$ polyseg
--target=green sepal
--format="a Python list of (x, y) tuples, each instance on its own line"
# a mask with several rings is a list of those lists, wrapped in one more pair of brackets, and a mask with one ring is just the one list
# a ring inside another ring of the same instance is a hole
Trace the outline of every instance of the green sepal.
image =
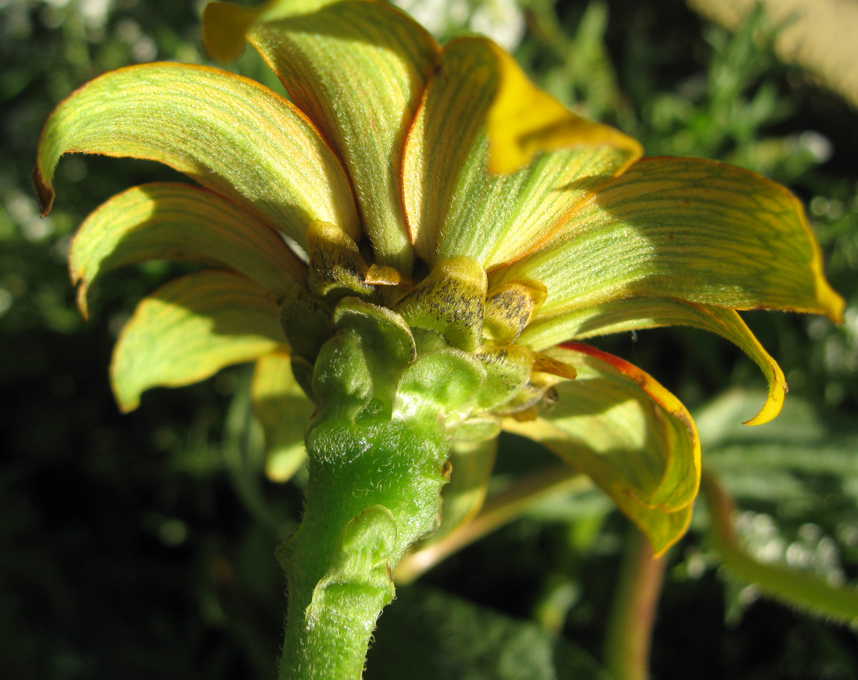
[(334, 313), (334, 321), (337, 329), (347, 329), (356, 333), (361, 339), (362, 358), (369, 367), (373, 383), (372, 388), (373, 398), (380, 402), (386, 413), (390, 413), (393, 405), (395, 388), (404, 367), (416, 357), (415, 341), (407, 325), (402, 318), (388, 309), (362, 301), (356, 298), (346, 298), (340, 302)]
[(480, 343), (482, 333), (483, 311), (486, 294), (486, 274), (482, 267), (473, 260), (466, 257), (453, 257), (437, 263), (427, 277), (395, 305), (395, 311), (402, 315), (411, 327), (440, 332), (451, 346), (470, 352), (476, 350)]
[(312, 393), (318, 407), (316, 418), (325, 421), (354, 422), (372, 399), (372, 376), (363, 349), (363, 343), (358, 333), (350, 329), (342, 329), (323, 345), (316, 361), (312, 378)]
[(501, 343), (510, 343), (516, 340), (529, 323), (532, 316), (546, 298), (547, 293), (544, 285), (538, 282), (524, 282), (514, 281), (496, 286), (488, 291), (484, 308), (483, 332), (491, 340)]
[(404, 370), (398, 385), (394, 407), (394, 416), (403, 419), (414, 419), (445, 420), (449, 428), (457, 425), (468, 416), (486, 379), (486, 371), (474, 356), (453, 348), (446, 348), (421, 355)]
[(335, 302), (345, 296), (352, 295), (368, 297), (374, 294), (374, 288), (364, 282), (363, 276), (368, 269), (355, 241), (334, 225), (318, 221), (310, 224), (307, 229), (307, 234), (309, 261), (309, 272), (307, 280), (307, 287), (309, 291), (331, 302)]
[(318, 354), (321, 347), (333, 334), (334, 328), (331, 319), (332, 310), (319, 299), (307, 292), (306, 288), (296, 284), (289, 289), (280, 304), (280, 320), (294, 357), (299, 357), (312, 364)]
[(500, 406), (511, 400), (522, 390), (529, 380), (534, 360), (533, 352), (522, 346), (513, 344), (500, 346), (483, 346), (477, 351), (476, 356), (485, 370), (487, 378), (477, 398), (477, 405), (480, 410), (490, 410), (495, 407)]

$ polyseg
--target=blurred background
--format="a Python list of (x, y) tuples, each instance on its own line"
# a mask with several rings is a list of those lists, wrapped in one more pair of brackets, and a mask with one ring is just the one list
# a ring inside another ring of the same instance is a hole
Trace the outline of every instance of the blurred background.
[[(120, 416), (109, 390), (107, 371), (112, 344), (137, 300), (186, 267), (162, 262), (115, 272), (97, 294), (90, 322), (80, 319), (68, 278), (66, 256), (75, 227), (102, 201), (133, 184), (177, 177), (153, 163), (69, 155), (59, 164), (55, 210), (42, 220), (30, 182), (39, 130), (53, 107), (75, 87), (111, 68), (155, 60), (207, 63), (198, 35), (202, 2), (151, 0), (0, 0), (0, 201), (0, 677), (28, 679), (273, 678), (286, 600), (273, 548), (295, 528), (301, 505), (301, 475), (286, 485), (266, 480), (260, 429), (248, 407), (248, 369), (239, 366), (191, 388), (149, 391), (134, 413)], [(748, 3), (669, 0), (401, 0), (405, 7), (443, 40), (468, 29), (488, 33), (510, 50), (544, 88), (582, 113), (620, 127), (643, 142), (647, 153), (709, 157), (744, 166), (788, 185), (804, 202), (825, 254), (828, 277), (847, 302), (845, 323), (838, 328), (822, 318), (755, 312), (743, 316), (784, 370), (791, 388), (784, 415), (769, 426), (741, 428), (762, 400), (763, 377), (739, 351), (713, 335), (686, 329), (656, 330), (603, 339), (599, 344), (644, 368), (679, 396), (699, 416), (706, 466), (718, 474), (740, 504), (739, 530), (748, 550), (760, 560), (811, 572), (832, 584), (858, 581), (858, 182), (857, 63), (841, 36), (858, 36), (856, 4), (813, 0), (814, 15), (835, 17), (827, 23), (809, 21), (797, 0), (770, 0), (767, 12)], [(398, 603), (382, 615), (366, 678), (535, 679), (604, 677), (596, 666), (627, 524), (597, 492), (555, 495), (398, 592)], [(760, 598), (755, 589), (722, 573), (709, 545), (705, 509), (699, 509), (691, 533), (670, 554), (652, 654), (653, 678), (858, 679), (858, 643), (855, 633)], [(548, 453), (509, 437), (502, 441), (496, 484), (552, 462)], [(283, 91), (249, 50), (232, 68)]]

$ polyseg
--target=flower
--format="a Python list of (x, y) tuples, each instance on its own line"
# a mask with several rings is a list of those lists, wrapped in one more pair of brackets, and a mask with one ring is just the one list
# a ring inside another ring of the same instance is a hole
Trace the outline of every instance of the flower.
[[(667, 325), (686, 325), (714, 332), (738, 345), (759, 365), (769, 383), (768, 400), (750, 424), (764, 423), (778, 414), (786, 388), (783, 374), (735, 310), (779, 309), (841, 317), (843, 302), (825, 281), (819, 249), (799, 201), (784, 188), (753, 173), (711, 161), (676, 158), (643, 158), (639, 143), (612, 128), (580, 118), (530, 83), (509, 55), (488, 39), (463, 36), (440, 48), (426, 31), (398, 9), (375, 0), (273, 0), (256, 11), (216, 2), (206, 7), (203, 28), (210, 53), (224, 60), (239, 55), (246, 36), (283, 83), (292, 102), (255, 82), (215, 68), (171, 63), (149, 64), (112, 71), (80, 88), (55, 109), (42, 132), (35, 181), (46, 214), (53, 200), (52, 174), (62, 153), (80, 152), (158, 160), (190, 176), (199, 184), (161, 183), (135, 187), (107, 201), (86, 220), (74, 240), (69, 263), (84, 315), (91, 286), (107, 270), (154, 258), (197, 261), (216, 266), (168, 283), (141, 302), (117, 343), (110, 372), (120, 408), (131, 411), (148, 387), (188, 385), (234, 363), (257, 361), (252, 395), (277, 455), (274, 476), (288, 477), (301, 461), (301, 427), (315, 408), (300, 392), (313, 393), (313, 362), (344, 313), (374, 315), (392, 327), (402, 323), (420, 352), (454, 349), (480, 370), (473, 391), (452, 404), (442, 398), (450, 436), (479, 442), (504, 429), (536, 439), (595, 481), (648, 536), (657, 553), (666, 550), (686, 530), (700, 478), (700, 449), (693, 420), (679, 401), (641, 369), (580, 342), (596, 335)], [(400, 417), (408, 417), (408, 399), (390, 396)], [(399, 374), (385, 377), (396, 393)], [(556, 397), (550, 410), (539, 404)]]

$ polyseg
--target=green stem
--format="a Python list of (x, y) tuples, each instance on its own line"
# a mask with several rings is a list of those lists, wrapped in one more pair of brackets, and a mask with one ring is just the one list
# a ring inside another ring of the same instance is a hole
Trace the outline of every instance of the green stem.
[(406, 549), (437, 524), (441, 488), (445, 481), (444, 461), (448, 451), (442, 427), (419, 422), (336, 423), (315, 421), (307, 439), (310, 476), (307, 489), (304, 517), (297, 533), (281, 547), (278, 556), (287, 573), (289, 606), (279, 680), (355, 680), (361, 677), (370, 637), (382, 608), (394, 598), (394, 588), (391, 573)]
[(807, 612), (854, 628), (858, 627), (858, 589), (835, 587), (810, 574), (797, 571), (777, 565), (761, 563), (750, 556), (741, 546), (732, 523), (735, 507), (731, 498), (711, 473), (704, 471), (701, 480), (701, 488), (710, 512), (710, 540), (724, 566), (738, 579), (754, 584), (764, 595), (784, 602)]
[(634, 527), (630, 527), (627, 543), (619, 580), (609, 618), (604, 654), (607, 668), (615, 680), (646, 680), (649, 676), (649, 653), (656, 610), (665, 568), (665, 558), (653, 558), (651, 548), (644, 535)]

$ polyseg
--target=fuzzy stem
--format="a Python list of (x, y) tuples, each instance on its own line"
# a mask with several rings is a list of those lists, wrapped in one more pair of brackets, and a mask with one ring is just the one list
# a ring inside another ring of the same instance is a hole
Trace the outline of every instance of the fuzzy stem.
[(357, 680), (362, 674), (367, 647), (381, 609), (393, 599), (394, 590), (391, 572), (407, 548), (437, 524), (441, 488), (446, 478), (442, 469), (447, 450), (443, 429), (418, 422), (337, 423), (316, 421), (307, 438), (310, 475), (302, 524), (294, 536), (281, 546), (278, 556), (287, 574), (289, 606), (279, 680)]
[(701, 481), (701, 490), (709, 508), (711, 518), (709, 535), (712, 546), (728, 571), (740, 580), (754, 584), (763, 594), (809, 613), (858, 629), (858, 590), (854, 587), (838, 587), (827, 583), (816, 576), (774, 564), (764, 564), (751, 557), (741, 546), (732, 521), (735, 508), (733, 501), (712, 473), (704, 471)]
[(653, 558), (651, 547), (643, 534), (634, 527), (630, 527), (627, 543), (619, 580), (609, 618), (605, 647), (605, 662), (610, 674), (617, 680), (648, 680), (649, 652), (656, 610), (665, 568), (665, 558)]

